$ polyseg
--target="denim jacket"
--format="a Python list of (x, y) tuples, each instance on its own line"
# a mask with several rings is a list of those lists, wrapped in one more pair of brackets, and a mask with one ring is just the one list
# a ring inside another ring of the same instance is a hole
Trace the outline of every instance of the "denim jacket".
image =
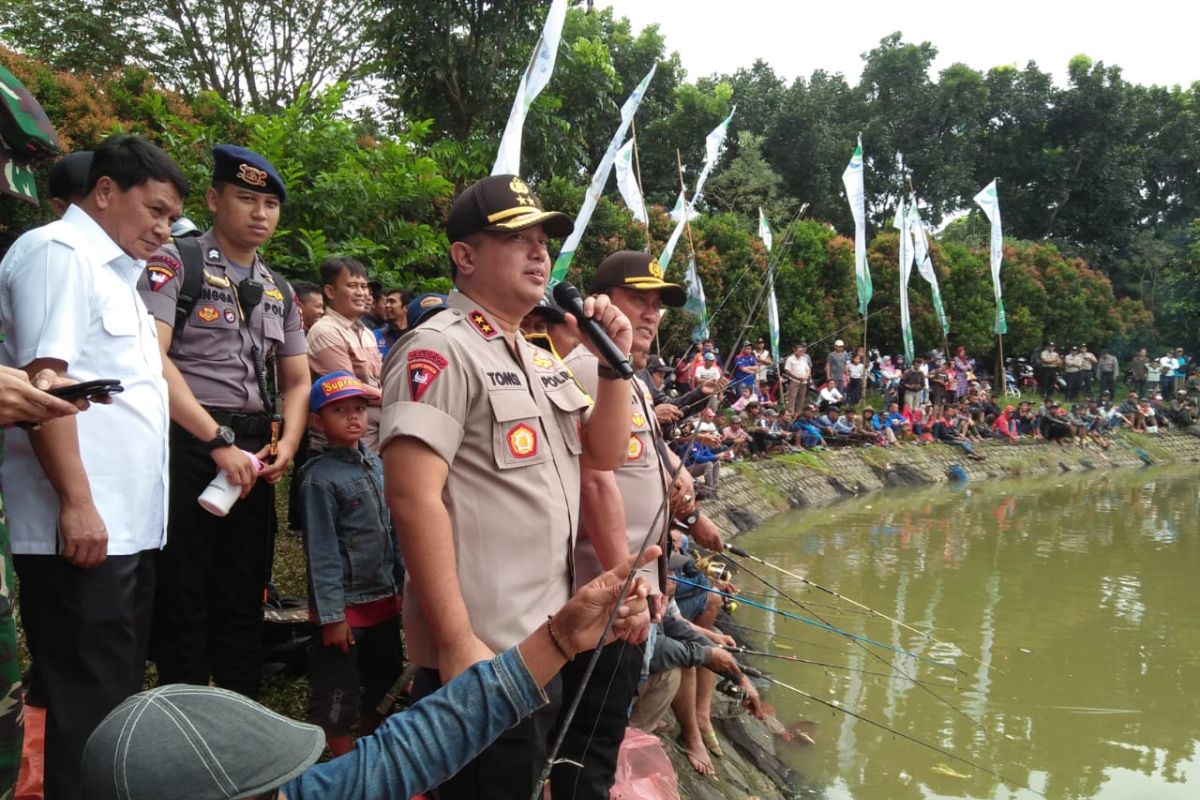
[(345, 607), (381, 599), (399, 593), (401, 583), (398, 551), (384, 497), (381, 461), (360, 442), (357, 449), (331, 448), (306, 463), (300, 474), (304, 541), (308, 559), (309, 602), (320, 625), (343, 621)]
[(447, 780), (513, 725), (547, 703), (547, 696), (534, 682), (517, 647), (513, 647), (490, 661), (476, 663), (444, 686), (401, 713), (390, 716), (371, 736), (359, 739), (353, 752), (312, 767), (299, 777), (281, 787), (280, 794), (286, 800), (379, 800), (383, 798), (409, 798)]

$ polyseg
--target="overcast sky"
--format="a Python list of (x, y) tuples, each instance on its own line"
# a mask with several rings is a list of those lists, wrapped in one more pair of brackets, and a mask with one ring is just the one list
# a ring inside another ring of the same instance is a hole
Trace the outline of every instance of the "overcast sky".
[(1158, 0), (1118, 3), (1101, 0), (1003, 0), (989, 3), (928, 0), (909, 3), (877, 0), (840, 3), (794, 0), (597, 0), (596, 7), (612, 6), (618, 16), (629, 17), (636, 30), (656, 22), (666, 38), (668, 52), (678, 51), (690, 79), (747, 67), (760, 57), (788, 80), (820, 69), (843, 73), (852, 85), (861, 75), (861, 56), (891, 32), (902, 31), (906, 42), (930, 41), (938, 50), (935, 71), (959, 61), (981, 71), (1004, 63), (1022, 67), (1031, 59), (1063, 86), (1069, 59), (1079, 53), (1122, 67), (1124, 78), (1132, 83), (1187, 86), (1200, 78), (1196, 39), (1200, 25), (1200, 2)]

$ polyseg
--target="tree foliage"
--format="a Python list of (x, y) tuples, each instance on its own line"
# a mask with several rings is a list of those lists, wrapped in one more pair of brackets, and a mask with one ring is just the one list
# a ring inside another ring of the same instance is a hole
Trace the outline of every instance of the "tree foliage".
[[(725, 303), (713, 326), (732, 338), (766, 273), (768, 258), (755, 236), (757, 209), (763, 207), (781, 242), (797, 208), (808, 203), (808, 217), (775, 260), (785, 338), (857, 337), (848, 241), (853, 228), (840, 177), (859, 133), (863, 139), (872, 264), (877, 274), (870, 340), (896, 345), (895, 236), (890, 224), (898, 197), (912, 189), (928, 222), (945, 227), (933, 249), (955, 337), (974, 349), (990, 347), (991, 298), (985, 254), (989, 227), (971, 201), (980, 187), (997, 177), (1007, 236), (1004, 280), (1013, 349), (1044, 336), (1146, 344), (1200, 344), (1190, 317), (1200, 199), (1200, 87), (1147, 87), (1127, 83), (1119, 67), (1076, 56), (1061, 87), (1037, 63), (980, 70), (958, 63), (933, 72), (937, 46), (891, 34), (866, 53), (858, 77), (819, 71), (787, 81), (762, 60), (730, 73), (689, 78), (656, 25), (635, 31), (628, 20), (575, 0), (568, 9), (555, 76), (530, 109), (524, 131), (523, 173), (539, 186), (547, 204), (573, 212), (618, 123), (620, 105), (653, 64), (658, 68), (635, 121), (639, 176), (651, 209), (649, 229), (635, 224), (613, 195), (602, 198), (576, 258), (584, 274), (616, 246), (659, 249), (673, 227), (663, 209), (673, 205), (682, 181), (690, 191), (704, 159), (704, 137), (737, 105), (724, 153), (713, 171), (701, 212), (667, 272), (678, 279), (692, 249), (714, 307)], [(489, 172), (518, 81), (546, 14), (543, 0), (395, 3), (297, 5), (291, 0), (171, 0), (148, 12), (125, 0), (12, 0), (0, 9), (0, 33), (34, 61), (0, 53), (44, 101), (70, 147), (87, 146), (116, 128), (145, 132), (171, 148), (202, 186), (208, 144), (223, 138), (256, 146), (279, 159), (305, 193), (290, 206), (272, 256), (298, 270), (325, 252), (353, 251), (383, 269), (426, 282), (442, 275), (439, 226), (449, 193)], [(913, 319), (920, 346), (940, 344), (922, 282), (913, 279)], [(349, 113), (347, 104), (364, 85), (378, 102)], [(31, 220), (21, 209), (2, 221), (14, 232)], [(683, 337), (691, 322), (673, 313), (666, 324)], [(339, 79), (367, 78), (336, 90)]]
[(236, 107), (264, 111), (280, 109), (296, 100), (311, 98), (314, 92), (335, 83), (357, 81), (373, 71), (373, 47), (368, 35), (378, 15), (375, 3), (338, 0), (313, 3), (302, 0), (168, 0), (148, 6), (131, 0), (8, 0), (0, 6), (0, 38), (57, 69), (78, 73), (104, 74), (131, 65), (141, 65), (165, 85), (190, 97), (201, 91), (213, 91)]

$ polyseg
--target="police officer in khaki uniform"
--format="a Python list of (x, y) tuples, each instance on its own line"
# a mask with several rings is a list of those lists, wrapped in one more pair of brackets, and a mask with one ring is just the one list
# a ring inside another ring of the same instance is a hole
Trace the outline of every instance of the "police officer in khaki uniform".
[[(394, 346), (385, 365), (381, 437), (387, 495), (407, 568), (404, 613), (409, 658), (420, 667), (413, 686), (420, 697), (471, 665), (515, 644), (539, 626), (571, 593), (571, 556), (578, 519), (580, 466), (612, 470), (624, 461), (629, 434), (628, 389), (615, 371), (604, 368), (588, 423), (581, 416), (589, 401), (556, 358), (524, 341), (518, 331), (521, 320), (543, 296), (551, 268), (546, 239), (569, 235), (573, 225), (564, 214), (544, 211), (525, 183), (514, 175), (498, 175), (480, 180), (457, 197), (447, 223), (455, 291), (450, 294), (447, 309), (421, 323)], [(532, 794), (546, 755), (560, 691), (557, 678), (548, 689), (552, 703), (513, 729), (436, 792), (440, 798), (526, 799)], [(585, 302), (585, 310), (625, 353), (631, 345), (630, 323), (605, 297)]]
[[(223, 144), (214, 149), (213, 185), (205, 195), (214, 226), (198, 238), (202, 281), (188, 283), (189, 258), (181, 255), (182, 242), (166, 246), (149, 259), (138, 290), (157, 321), (170, 397), (170, 503), (167, 545), (160, 555), (151, 651), (162, 683), (216, 684), (252, 697), (258, 694), (263, 591), (269, 574), (275, 523), (272, 487), (288, 469), (306, 425), (309, 381), (305, 341), (298, 306), (289, 286), (267, 268), (257, 251), (274, 232), (287, 191), (273, 166), (256, 152)], [(213, 516), (197, 505), (197, 498), (221, 469), (242, 487), (242, 498), (223, 519)], [(268, 370), (274, 360), (279, 401), (270, 390)], [(243, 451), (254, 453), (266, 465), (259, 475)], [(190, 308), (181, 288), (198, 286)]]
[[(648, 536), (666, 552), (670, 519), (687, 517), (696, 510), (690, 473), (676, 469), (679, 459), (665, 447), (650, 388), (637, 377), (630, 384), (626, 400), (631, 426), (624, 463), (612, 473), (585, 469), (582, 475), (581, 526), (575, 549), (576, 586), (581, 586), (606, 570), (608, 564), (623, 563), (630, 553), (637, 553)], [(552, 794), (580, 800), (607, 800), (614, 778), (618, 753), (627, 725), (629, 707), (636, 696), (644, 658), (645, 624), (639, 637), (605, 646), (564, 741), (560, 763), (552, 772)], [(666, 282), (660, 264), (646, 253), (622, 250), (603, 259), (588, 288), (593, 297), (606, 295), (628, 317), (633, 328), (632, 361), (636, 369), (644, 368), (658, 328), (662, 306), (683, 307), (687, 294), (679, 285)], [(574, 349), (565, 361), (586, 391), (594, 391), (598, 383), (598, 359), (581, 348)], [(583, 653), (563, 669), (564, 710), (582, 684), (590, 653)], [(663, 595), (666, 556), (641, 570), (654, 595)], [(701, 542), (720, 550), (720, 537)], [(582, 769), (566, 761), (582, 763)]]

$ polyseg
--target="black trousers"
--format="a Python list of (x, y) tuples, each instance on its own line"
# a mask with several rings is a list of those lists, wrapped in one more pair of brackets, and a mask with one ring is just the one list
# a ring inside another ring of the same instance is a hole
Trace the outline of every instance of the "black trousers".
[(1057, 367), (1039, 367), (1040, 370), (1039, 375), (1040, 392), (1043, 397), (1048, 397), (1052, 396), (1056, 388), (1057, 374)]
[(1108, 391), (1110, 398), (1115, 397), (1115, 372), (1099, 372), (1099, 385), (1101, 393)]
[[(160, 684), (181, 683), (207, 685), (211, 679), (218, 686), (255, 698), (259, 694), (263, 595), (270, 571), (274, 542), (274, 489), (259, 479), (247, 497), (236, 502), (225, 518), (213, 516), (198, 505), (197, 499), (218, 470), (200, 442), (173, 423), (170, 442), (170, 503), (167, 546), (160, 552), (150, 655), (157, 663)], [(256, 453), (270, 437), (265, 431), (248, 434), (238, 431), (237, 447)]]
[[(552, 772), (552, 796), (557, 800), (608, 800), (616, 769), (619, 750), (625, 734), (631, 706), (636, 697), (644, 655), (644, 645), (634, 645), (617, 641), (604, 647), (591, 680), (587, 683), (578, 709), (569, 726), (559, 757), (584, 764), (582, 768), (563, 763), (555, 766)], [(578, 689), (593, 651), (586, 651), (577, 655), (562, 671), (564, 701), (558, 727)]]
[(1067, 384), (1066, 389), (1066, 398), (1070, 401), (1074, 401), (1078, 396), (1083, 384), (1083, 373), (1079, 372), (1067, 372), (1065, 376)]
[[(557, 676), (544, 688), (550, 703), (505, 732), (489, 747), (465, 766), (453, 777), (425, 794), (434, 800), (530, 800), (551, 746), (563, 693), (561, 678)], [(417, 700), (435, 691), (441, 684), (437, 670), (422, 668), (417, 670), (413, 683), (413, 699)]]
[(102, 564), (88, 570), (76, 567), (57, 555), (16, 555), (13, 559), (19, 581), (21, 617), (31, 655), (35, 661), (47, 711), (45, 733), (45, 797), (49, 800), (84, 798), (79, 764), (87, 738), (102, 719), (125, 698), (142, 690), (155, 585), (154, 552), (148, 551), (133, 555), (109, 556)]

